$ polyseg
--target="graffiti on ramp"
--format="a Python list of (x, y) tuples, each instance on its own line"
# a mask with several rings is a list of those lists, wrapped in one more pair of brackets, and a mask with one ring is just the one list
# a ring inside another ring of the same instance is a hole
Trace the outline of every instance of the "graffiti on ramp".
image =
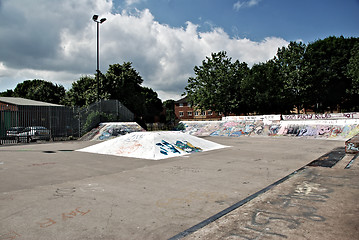
[(195, 153), (223, 148), (227, 146), (219, 144), (194, 136), (185, 133), (172, 131), (166, 132), (135, 132), (112, 139), (82, 149), (76, 150), (78, 151), (101, 154), (113, 155), (117, 156), (139, 158), (157, 160), (166, 158), (182, 156)]

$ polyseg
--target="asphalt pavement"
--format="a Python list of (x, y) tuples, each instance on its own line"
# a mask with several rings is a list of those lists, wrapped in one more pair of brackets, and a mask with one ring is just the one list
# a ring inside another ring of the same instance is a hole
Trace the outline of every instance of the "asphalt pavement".
[[(354, 218), (358, 213), (358, 206), (354, 200), (358, 198), (358, 168), (355, 160), (349, 169), (344, 169), (350, 159), (345, 157), (331, 168), (314, 166), (302, 168), (314, 160), (330, 158), (325, 154), (344, 147), (344, 141), (279, 137), (242, 137), (238, 138), (208, 137), (206, 139), (231, 147), (212, 151), (195, 153), (188, 156), (159, 160), (151, 160), (94, 154), (74, 151), (97, 142), (62, 142), (7, 146), (0, 146), (0, 240), (11, 239), (155, 239), (185, 238), (194, 239), (277, 239), (299, 237), (296, 239), (318, 239), (324, 235), (328, 239), (337, 239), (341, 235), (349, 239), (353, 236), (358, 236), (358, 221)], [(214, 220), (212, 217), (246, 199), (250, 200)], [(212, 220), (191, 232), (187, 231), (207, 219)], [(338, 219), (345, 221), (337, 223)]]

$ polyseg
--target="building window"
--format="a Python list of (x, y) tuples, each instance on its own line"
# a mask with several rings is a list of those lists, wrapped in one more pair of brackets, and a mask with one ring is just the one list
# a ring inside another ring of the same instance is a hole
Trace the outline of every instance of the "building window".
[(202, 111), (201, 114), (202, 116), (206, 116), (206, 112), (204, 111)]
[(183, 103), (179, 103), (179, 107), (183, 107)]
[(192, 111), (188, 111), (187, 114), (188, 116), (192, 116)]
[(208, 112), (208, 115), (212, 116), (213, 114), (213, 113), (210, 109)]
[(195, 114), (195, 116), (199, 116), (199, 111), (196, 111)]
[(183, 117), (184, 116), (184, 112), (180, 111), (179, 114), (180, 117)]
[(187, 106), (190, 107), (191, 107), (191, 103), (187, 103)]

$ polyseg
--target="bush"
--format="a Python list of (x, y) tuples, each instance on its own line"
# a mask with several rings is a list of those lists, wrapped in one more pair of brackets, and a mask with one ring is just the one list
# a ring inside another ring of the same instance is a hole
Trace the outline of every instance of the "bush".
[(175, 130), (178, 131), (184, 131), (186, 128), (184, 124), (182, 123), (178, 123), (176, 127), (175, 125)]
[(101, 112), (101, 113), (98, 111), (93, 111), (87, 116), (86, 121), (83, 127), (83, 133), (85, 133), (89, 131), (95, 127), (100, 123), (102, 122), (117, 121), (117, 117), (116, 116), (112, 114), (108, 114)]

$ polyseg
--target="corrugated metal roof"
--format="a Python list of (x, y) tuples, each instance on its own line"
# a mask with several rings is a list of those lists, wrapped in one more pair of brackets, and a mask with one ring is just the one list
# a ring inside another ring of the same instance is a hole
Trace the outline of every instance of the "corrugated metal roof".
[(7, 103), (5, 104), (10, 104), (20, 106), (64, 106), (62, 105), (55, 104), (44, 102), (27, 99), (15, 97), (0, 97), (0, 102)]

